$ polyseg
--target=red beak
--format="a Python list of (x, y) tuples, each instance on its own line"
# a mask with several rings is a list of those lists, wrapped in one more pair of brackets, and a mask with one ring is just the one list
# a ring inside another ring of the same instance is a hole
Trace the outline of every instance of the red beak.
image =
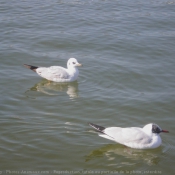
[(165, 130), (160, 131), (162, 132), (169, 133), (169, 131)]

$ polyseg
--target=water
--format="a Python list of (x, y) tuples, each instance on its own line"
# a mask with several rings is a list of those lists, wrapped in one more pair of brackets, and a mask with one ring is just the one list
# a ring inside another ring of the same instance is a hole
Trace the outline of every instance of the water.
[[(175, 21), (175, 1), (171, 0), (147, 1), (130, 0), (126, 1), (116, 0), (112, 1), (106, 0), (82, 0), (24, 1), (9, 1), (1, 0), (0, 5), (0, 53), (1, 67), (0, 72), (1, 86), (0, 91), (1, 95), (0, 120), (0, 174), (93, 174), (97, 173), (110, 174), (165, 174), (170, 175), (174, 174), (175, 143), (174, 139), (175, 89), (175, 58)], [(148, 123), (154, 122), (171, 132), (168, 134), (161, 134), (163, 143), (159, 148), (152, 150), (139, 150), (131, 149), (99, 137), (87, 123), (92, 122), (104, 126), (119, 126), (123, 127), (134, 126), (141, 127)], [(44, 66), (59, 65), (65, 67), (69, 57), (74, 57), (85, 66), (79, 69), (80, 75), (77, 82), (62, 84), (45, 81), (33, 72), (25, 68), (22, 64), (31, 64), (37, 66)]]

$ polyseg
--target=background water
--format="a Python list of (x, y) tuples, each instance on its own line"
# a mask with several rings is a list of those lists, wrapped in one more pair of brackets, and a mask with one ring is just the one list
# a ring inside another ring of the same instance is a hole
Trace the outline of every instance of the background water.
[[(175, 0), (150, 0), (146, 1), (130, 0), (125, 1), (119, 0), (58, 0), (48, 1), (44, 0), (32, 1), (23, 0), (17, 1), (13, 0), (9, 1), (1, 0), (0, 5), (0, 79), (1, 86), (0, 91), (1, 95), (0, 102), (0, 174), (62, 174), (65, 170), (64, 174), (95, 174), (95, 170), (105, 174), (112, 174), (112, 171), (119, 174), (163, 174), (170, 175), (174, 174), (175, 144), (174, 134), (175, 92)], [(87, 123), (92, 122), (104, 126), (119, 126), (123, 127), (134, 126), (142, 127), (148, 123), (155, 122), (163, 128), (169, 130), (170, 134), (161, 134), (163, 143), (159, 148), (152, 150), (139, 150), (131, 149), (99, 137)], [(39, 66), (61, 65), (65, 67), (69, 57), (74, 57), (85, 66), (79, 69), (80, 75), (77, 82), (65, 84), (54, 83), (44, 80), (33, 72), (23, 67), (23, 63)]]

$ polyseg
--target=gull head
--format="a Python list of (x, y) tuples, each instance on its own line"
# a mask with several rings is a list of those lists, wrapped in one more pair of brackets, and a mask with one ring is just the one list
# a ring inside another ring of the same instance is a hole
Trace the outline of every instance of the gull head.
[(143, 128), (143, 130), (148, 134), (152, 134), (152, 133), (156, 134), (160, 134), (162, 132), (168, 133), (169, 131), (161, 129), (158, 125), (154, 123), (152, 123), (145, 125)]
[(74, 68), (78, 66), (82, 66), (82, 64), (78, 63), (78, 61), (74, 58), (70, 58), (67, 63), (67, 67), (70, 68)]

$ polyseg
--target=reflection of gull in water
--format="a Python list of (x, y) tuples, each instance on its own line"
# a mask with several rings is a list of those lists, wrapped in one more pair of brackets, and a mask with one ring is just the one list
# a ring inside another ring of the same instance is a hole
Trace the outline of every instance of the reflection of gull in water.
[[(117, 164), (123, 164), (123, 161), (126, 162), (124, 163), (130, 165), (133, 163), (134, 164), (139, 161), (143, 160), (145, 162), (149, 165), (153, 165), (158, 164), (158, 163), (160, 159), (159, 155), (161, 154), (162, 150), (162, 148), (161, 147), (155, 150), (139, 150), (131, 148), (121, 145), (111, 144), (109, 144), (102, 147), (92, 151), (89, 155), (86, 156), (86, 162), (96, 158), (105, 157), (109, 162), (110, 165), (112, 163)], [(122, 161), (119, 160), (121, 160), (119, 156), (122, 156)], [(123, 156), (125, 159), (126, 160), (123, 160)], [(132, 159), (132, 163), (131, 162)]]
[(69, 97), (73, 98), (77, 98), (78, 96), (78, 83), (77, 81), (70, 83), (63, 83), (51, 82), (47, 80), (42, 80), (42, 81), (38, 83), (33, 87), (29, 90), (41, 92), (48, 95), (59, 95), (60, 92), (62, 92), (66, 91), (69, 96)]

